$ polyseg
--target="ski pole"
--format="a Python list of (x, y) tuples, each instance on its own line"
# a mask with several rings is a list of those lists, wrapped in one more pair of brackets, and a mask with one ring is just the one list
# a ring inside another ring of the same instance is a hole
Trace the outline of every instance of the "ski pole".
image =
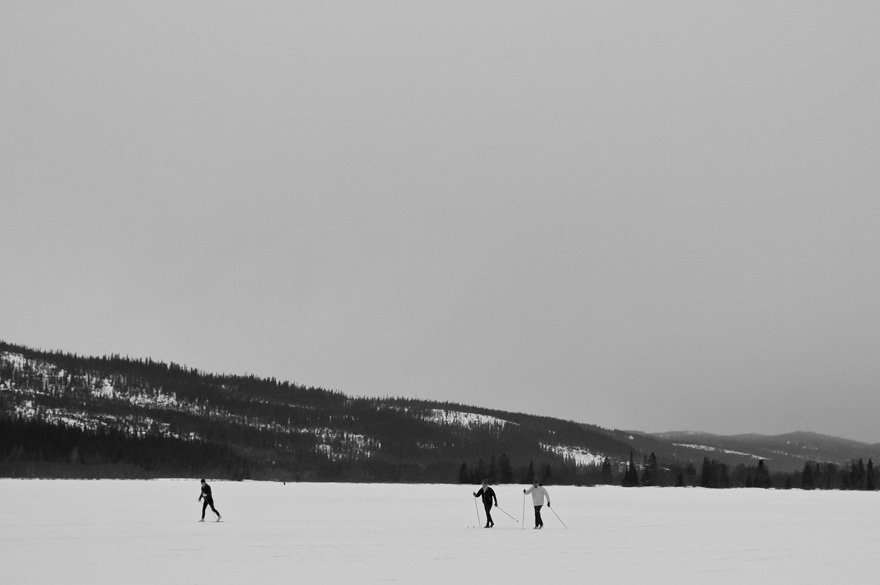
[(525, 511), (526, 495), (527, 494), (523, 493), (522, 508), (522, 529), (525, 529)]
[(496, 505), (496, 508), (499, 510), (514, 521), (514, 522), (518, 522), (518, 520), (502, 508), (501, 507)]
[(476, 499), (476, 497), (474, 497), (475, 515), (476, 513), (477, 521), (477, 527), (479, 527), (481, 523), (481, 519), (479, 513), (477, 504)]
[(562, 525), (567, 529), (567, 526), (562, 520), (553, 508), (548, 504), (548, 507), (553, 513)]

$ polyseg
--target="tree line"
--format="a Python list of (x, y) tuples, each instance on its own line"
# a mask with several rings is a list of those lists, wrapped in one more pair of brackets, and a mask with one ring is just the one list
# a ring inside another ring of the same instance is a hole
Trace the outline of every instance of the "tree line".
[(637, 462), (632, 451), (622, 471), (608, 457), (597, 465), (582, 466), (544, 462), (536, 463), (534, 459), (523, 465), (514, 465), (506, 454), (460, 464), (457, 477), (458, 483), (476, 484), (485, 481), (495, 484), (528, 484), (536, 481), (543, 484), (552, 483), (559, 485), (620, 485), (624, 487), (700, 487), (718, 489), (732, 488), (858, 490), (875, 491), (880, 485), (880, 472), (869, 457), (867, 463), (862, 459), (854, 460), (845, 465), (807, 461), (801, 471), (787, 472), (771, 472), (766, 461), (759, 458), (753, 465), (739, 464), (734, 466), (705, 456), (699, 468), (692, 461), (662, 465), (653, 451)]

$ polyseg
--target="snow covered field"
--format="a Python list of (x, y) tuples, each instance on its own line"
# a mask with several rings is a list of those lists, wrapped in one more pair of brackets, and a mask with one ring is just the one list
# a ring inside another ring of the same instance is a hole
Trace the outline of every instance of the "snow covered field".
[[(879, 494), (860, 492), (808, 492), (794, 491), (548, 487), (555, 508), (569, 527), (566, 531), (546, 507), (544, 531), (525, 530), (498, 511), (494, 530), (477, 529), (471, 486), (240, 483), (212, 482), (215, 502), (225, 521), (199, 523), (198, 482), (187, 480), (131, 481), (72, 481), (0, 480), (0, 584), (124, 584), (397, 583), (407, 584), (500, 583), (775, 583), (868, 585), (878, 582), (875, 563), (880, 556), (880, 531), (877, 526)], [(520, 518), (523, 500), (520, 486), (497, 487), (501, 507)]]

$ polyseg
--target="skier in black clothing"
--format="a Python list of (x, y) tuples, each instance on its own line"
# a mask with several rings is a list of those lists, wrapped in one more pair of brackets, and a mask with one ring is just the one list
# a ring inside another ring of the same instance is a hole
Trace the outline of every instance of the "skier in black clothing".
[(495, 526), (491, 516), (491, 509), (494, 501), (494, 505), (498, 506), (497, 498), (493, 489), (488, 485), (488, 481), (484, 479), (481, 489), (474, 493), (474, 497), (478, 497), (482, 496), (482, 500), (484, 505), (487, 521), (485, 528), (490, 528)]
[(204, 521), (206, 509), (210, 506), (211, 510), (217, 515), (217, 522), (221, 521), (221, 514), (215, 509), (212, 494), (211, 487), (206, 483), (205, 479), (201, 479), (201, 494), (198, 501), (203, 501), (202, 514), (200, 521)]

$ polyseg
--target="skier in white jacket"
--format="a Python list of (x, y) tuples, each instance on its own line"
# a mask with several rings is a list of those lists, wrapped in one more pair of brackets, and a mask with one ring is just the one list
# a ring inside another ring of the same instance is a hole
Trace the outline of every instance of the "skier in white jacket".
[(535, 520), (535, 529), (539, 529), (543, 528), (543, 523), (540, 511), (544, 503), (545, 497), (547, 502), (547, 506), (550, 507), (550, 500), (549, 495), (546, 489), (538, 483), (534, 482), (531, 488), (522, 490), (524, 494), (531, 494), (534, 506)]

